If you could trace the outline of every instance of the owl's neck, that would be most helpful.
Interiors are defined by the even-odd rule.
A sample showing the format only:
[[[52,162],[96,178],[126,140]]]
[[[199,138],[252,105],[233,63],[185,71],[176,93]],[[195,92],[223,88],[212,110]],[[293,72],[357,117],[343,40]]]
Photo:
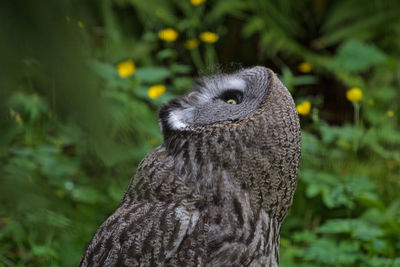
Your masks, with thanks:
[[[232,252],[241,265],[269,266],[276,266],[278,261],[279,235],[281,222],[261,206],[262,197],[235,182],[234,172],[226,168],[236,169],[226,164],[220,165],[218,160],[201,156],[200,152],[188,152],[194,150],[191,144],[180,144],[180,149],[171,152],[163,145],[150,153],[141,163],[135,177],[128,188],[124,201],[133,201],[143,199],[155,199],[163,201],[172,202],[185,206],[189,210],[200,213],[202,219],[207,225],[207,239],[211,254],[216,257],[211,257],[210,266],[223,266],[228,265],[217,260],[230,259]],[[225,254],[224,258],[217,256]]]
[[[193,137],[193,133],[189,136],[182,136],[178,139],[173,140],[165,147],[172,156],[176,173],[184,181],[194,189],[194,193],[200,195],[207,202],[212,202],[217,205],[222,205],[224,201],[228,201],[231,197],[232,193],[243,191],[240,183],[237,183],[238,177],[235,177],[235,171],[239,162],[235,162],[233,153],[227,148],[223,151],[224,147],[218,146],[209,146],[216,141],[211,137],[200,133]],[[235,150],[236,154],[241,151]],[[199,140],[196,142],[191,140]]]
[[[262,197],[255,194],[237,180],[245,180],[240,177],[234,177],[238,168],[234,165],[241,163],[233,161],[227,161],[223,160],[230,157],[228,147],[224,153],[211,151],[194,143],[187,142],[178,144],[173,156],[175,169],[179,176],[193,186],[195,194],[202,196],[202,200],[197,202],[209,225],[208,238],[211,253],[210,258],[215,257],[215,262],[211,261],[209,266],[225,266],[223,259],[229,258],[233,249],[235,256],[243,265],[268,266],[277,266],[279,259],[279,235],[282,221],[279,220],[262,207]],[[214,155],[222,154],[221,160]],[[241,153],[238,147],[234,153]],[[226,255],[224,258],[219,255]],[[251,260],[253,262],[245,262]]]

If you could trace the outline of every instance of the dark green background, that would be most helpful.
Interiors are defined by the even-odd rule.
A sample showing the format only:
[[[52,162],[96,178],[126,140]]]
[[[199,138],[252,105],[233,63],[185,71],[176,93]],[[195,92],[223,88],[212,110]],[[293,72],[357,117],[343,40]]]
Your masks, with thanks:
[[[198,6],[191,5],[189,0],[97,0],[87,1],[67,0],[49,1],[7,1],[0,8],[0,266],[76,266],[96,229],[116,208],[130,179],[141,159],[162,141],[157,122],[157,112],[161,104],[190,90],[193,77],[217,71],[228,71],[252,65],[268,66],[278,73],[298,104],[309,100],[313,106],[310,114],[301,117],[303,143],[301,171],[293,206],[285,221],[281,236],[281,266],[400,266],[400,134],[399,127],[400,105],[400,2],[395,0],[316,0],[312,1],[222,0],[209,0]],[[184,42],[204,31],[216,32],[221,38],[214,44],[201,43],[197,49],[190,51],[184,49]],[[354,118],[354,106],[346,98],[346,90],[359,87],[363,93],[358,120]],[[132,58],[137,68],[133,76],[123,79],[118,76],[116,63]],[[157,31],[170,26],[179,32],[179,38],[172,44],[158,39]],[[158,99],[149,99],[147,89],[154,84],[165,84],[168,91]],[[297,65],[306,61],[314,65],[310,73],[300,73]]]

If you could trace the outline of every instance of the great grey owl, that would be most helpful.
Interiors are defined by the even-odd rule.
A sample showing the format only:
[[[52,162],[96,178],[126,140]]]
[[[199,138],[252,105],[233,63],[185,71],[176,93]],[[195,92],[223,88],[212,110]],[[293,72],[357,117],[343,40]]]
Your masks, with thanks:
[[[186,95],[172,100],[161,108],[159,115],[161,128],[164,138],[163,144],[148,154],[140,164],[118,208],[100,227],[93,238],[81,261],[80,266],[277,266],[279,261],[279,236],[282,223],[291,204],[296,185],[300,154],[300,127],[297,112],[292,98],[288,91],[271,70],[263,67],[254,67],[227,74],[219,74],[198,79],[193,86],[193,91]]]

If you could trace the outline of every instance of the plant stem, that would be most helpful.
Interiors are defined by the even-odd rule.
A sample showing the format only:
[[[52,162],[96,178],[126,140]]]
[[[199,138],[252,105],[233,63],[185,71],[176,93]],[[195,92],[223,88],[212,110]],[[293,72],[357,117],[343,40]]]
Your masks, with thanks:
[[[360,104],[357,102],[353,102],[354,112],[354,123],[355,131],[353,145],[353,151],[356,152],[357,152],[359,144],[359,138],[358,134],[360,127]]]
[[[204,69],[204,65],[201,58],[198,48],[195,48],[190,51],[190,52],[193,62],[194,63],[196,67],[199,71]]]
[[[206,55],[206,59],[207,71],[212,72],[214,72],[216,65],[216,58],[215,49],[213,45],[209,44],[207,44],[206,47],[206,52],[205,50]]]
[[[356,103],[353,103],[354,109],[355,109],[354,116],[355,127],[358,128],[359,128],[360,118],[359,119],[360,114],[359,116],[360,110],[360,104],[358,102],[354,102]]]

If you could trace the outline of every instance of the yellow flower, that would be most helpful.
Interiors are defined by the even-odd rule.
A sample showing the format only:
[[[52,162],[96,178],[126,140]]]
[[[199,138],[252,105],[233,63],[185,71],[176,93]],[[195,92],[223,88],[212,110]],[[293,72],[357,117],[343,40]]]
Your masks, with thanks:
[[[216,33],[210,32],[202,32],[199,36],[199,37],[203,42],[210,43],[214,43],[218,41],[219,37]]]
[[[392,110],[388,110],[386,114],[388,117],[392,118],[394,116],[394,112]]]
[[[303,101],[303,102],[296,106],[296,108],[299,114],[305,116],[309,114],[311,109],[311,103],[308,101]]]
[[[190,0],[191,4],[195,6],[199,5],[205,2],[207,0]]]
[[[151,86],[148,91],[148,96],[153,99],[155,99],[159,97],[166,91],[166,87],[163,85],[153,85],[155,86]]]
[[[184,47],[188,50],[191,50],[195,48],[199,45],[199,41],[196,39],[191,39],[193,40],[188,40],[184,43]]]
[[[158,35],[161,40],[168,42],[173,42],[177,39],[179,34],[178,33],[177,31],[171,28],[167,28],[158,32]]]
[[[131,60],[127,60],[120,62],[117,66],[117,68],[119,75],[121,78],[125,78],[131,76],[135,72],[136,68],[136,67],[133,61]]]
[[[307,62],[303,62],[298,65],[298,70],[303,73],[307,73],[311,71],[313,66],[312,65],[311,63]]]
[[[349,101],[354,102],[360,102],[362,100],[363,94],[361,90],[362,89],[356,88],[350,88],[346,93],[346,97]]]

